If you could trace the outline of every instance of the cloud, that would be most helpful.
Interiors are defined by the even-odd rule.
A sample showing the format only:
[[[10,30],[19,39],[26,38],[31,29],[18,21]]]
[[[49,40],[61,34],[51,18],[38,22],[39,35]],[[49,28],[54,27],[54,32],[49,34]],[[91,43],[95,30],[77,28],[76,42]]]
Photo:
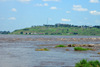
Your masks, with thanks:
[[[44,5],[42,4],[37,4],[35,6],[43,7],[42,6]]]
[[[14,17],[9,17],[8,20],[16,20],[16,18]]]
[[[94,11],[90,11],[90,14],[95,15],[100,15],[100,12],[99,12],[95,10]]]
[[[70,11],[66,11],[66,13],[72,13]]]
[[[61,0],[42,0],[45,1],[52,1],[59,2]]]
[[[50,7],[50,9],[55,10],[58,8],[56,7]]]
[[[76,11],[88,11],[88,9],[86,8],[82,8],[82,6],[80,5],[73,5],[73,10]]]
[[[44,3],[44,6],[48,6],[48,4],[46,3]]]
[[[72,21],[69,19],[65,19],[63,18],[60,20],[65,21]]]
[[[32,0],[19,0],[17,1],[24,2],[30,2]]]
[[[90,0],[90,3],[99,3],[99,0]]]
[[[16,8],[12,8],[12,11],[15,12],[17,11]]]
[[[45,6],[48,6],[48,4],[46,3],[42,4],[36,4],[35,6],[41,7]]]

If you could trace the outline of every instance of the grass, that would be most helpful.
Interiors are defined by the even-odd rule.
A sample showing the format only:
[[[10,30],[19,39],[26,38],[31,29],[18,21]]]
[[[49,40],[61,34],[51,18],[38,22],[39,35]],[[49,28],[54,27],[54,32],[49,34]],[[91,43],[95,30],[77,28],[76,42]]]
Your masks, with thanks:
[[[35,49],[35,51],[49,51],[49,49],[47,48],[43,48],[39,49]]]
[[[75,47],[75,44],[72,44],[72,47]]]
[[[97,53],[100,54],[100,52]]]
[[[84,51],[91,50],[89,48],[85,48],[79,47],[74,47],[74,50],[77,51]]]
[[[57,48],[58,47],[68,47],[64,45],[56,45],[55,47]]]
[[[76,66],[74,67],[100,67],[100,62],[98,60],[94,61],[88,61],[85,59],[82,60],[74,65]]]

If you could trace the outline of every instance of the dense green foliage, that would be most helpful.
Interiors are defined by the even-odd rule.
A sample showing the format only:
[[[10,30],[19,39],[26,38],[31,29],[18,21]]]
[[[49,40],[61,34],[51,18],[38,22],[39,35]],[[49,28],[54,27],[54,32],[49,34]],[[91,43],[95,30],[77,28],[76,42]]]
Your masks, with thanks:
[[[0,34],[9,34],[11,32],[7,31],[0,31]]]
[[[57,25],[53,26],[54,25],[50,26],[44,26],[46,25],[42,26],[33,26],[29,28],[22,29],[18,30],[16,30],[10,34],[23,34],[27,35],[25,34],[30,35],[100,35],[100,28],[92,27],[88,27],[74,26],[67,26],[69,25],[65,26],[55,26]]]
[[[100,62],[98,60],[94,61],[88,61],[84,59],[80,61],[81,62],[76,63],[75,67],[100,67]]]
[[[91,49],[79,47],[74,47],[74,50],[77,51],[84,51],[89,50]]]
[[[66,47],[68,46],[62,45],[57,45],[54,47]]]

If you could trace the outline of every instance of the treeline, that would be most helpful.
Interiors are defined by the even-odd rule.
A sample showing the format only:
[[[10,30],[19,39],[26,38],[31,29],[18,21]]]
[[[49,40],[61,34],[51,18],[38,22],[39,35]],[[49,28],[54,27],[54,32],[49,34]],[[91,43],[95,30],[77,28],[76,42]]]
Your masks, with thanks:
[[[59,24],[52,25],[48,25],[44,24],[43,26],[48,27],[72,27],[85,28],[100,28],[99,24],[97,27],[97,25],[95,26],[91,26],[83,25],[81,26],[68,24],[64,24],[58,23]]]
[[[0,31],[0,34],[9,34],[11,32],[9,31]]]

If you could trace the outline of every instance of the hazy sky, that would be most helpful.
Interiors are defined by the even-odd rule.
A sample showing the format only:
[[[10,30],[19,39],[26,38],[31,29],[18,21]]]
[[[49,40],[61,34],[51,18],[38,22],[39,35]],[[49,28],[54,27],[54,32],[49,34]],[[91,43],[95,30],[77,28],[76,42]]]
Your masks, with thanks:
[[[64,23],[68,24],[81,25],[100,25],[100,0],[0,0],[0,29],[1,31],[5,30],[8,31],[6,30],[12,31],[16,29],[19,29],[27,27],[31,27],[33,25],[40,25],[47,24],[47,19],[49,20],[48,24]]]

